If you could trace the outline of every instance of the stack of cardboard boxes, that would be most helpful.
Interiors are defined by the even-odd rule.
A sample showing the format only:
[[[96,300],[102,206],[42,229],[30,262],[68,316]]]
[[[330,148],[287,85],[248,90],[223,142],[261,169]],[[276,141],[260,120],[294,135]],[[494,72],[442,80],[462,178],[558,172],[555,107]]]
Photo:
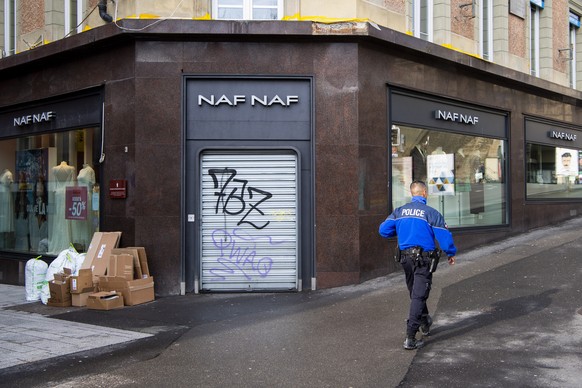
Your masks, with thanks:
[[[146,253],[143,247],[118,248],[121,232],[96,232],[94,235],[81,268],[76,276],[71,276],[71,271],[65,268],[63,273],[55,274],[54,279],[49,285],[51,296],[47,304],[54,306],[86,306],[91,309],[107,310],[140,304],[154,300],[154,281],[149,272]]]

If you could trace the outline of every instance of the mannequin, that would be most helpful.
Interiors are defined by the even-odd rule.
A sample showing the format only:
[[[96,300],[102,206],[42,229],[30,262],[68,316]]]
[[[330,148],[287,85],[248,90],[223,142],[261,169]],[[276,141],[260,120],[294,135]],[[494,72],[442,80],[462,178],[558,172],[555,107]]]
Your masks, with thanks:
[[[18,181],[18,191],[16,192],[14,209],[15,213],[15,218],[14,222],[15,230],[15,249],[21,251],[30,251],[29,234],[29,217],[28,210],[29,212],[28,187],[27,176],[24,171],[20,171]]]
[[[69,247],[72,242],[71,225],[71,221],[65,218],[66,204],[66,187],[73,185],[75,178],[75,168],[66,164],[68,163],[64,161],[51,169],[51,193],[54,197],[52,203],[52,213],[49,222],[49,228],[48,232],[49,240],[49,248],[47,252],[57,254]]]
[[[33,190],[33,216],[31,216],[29,220],[30,240],[31,249],[38,252],[46,252],[46,249],[43,251],[41,247],[41,241],[47,241],[48,239],[47,204],[48,200],[47,190],[44,176],[39,176]]]
[[[463,148],[459,148],[455,156],[455,179],[456,187],[458,191],[470,191],[470,183],[471,169],[468,162],[466,160],[466,156]]]
[[[77,178],[77,183],[79,187],[87,187],[87,220],[74,220],[73,239],[75,243],[78,243],[86,250],[93,236],[93,232],[92,201],[92,196],[93,188],[96,182],[95,173],[92,167],[88,164],[83,164],[83,168],[79,172]]]
[[[13,204],[14,206],[11,189],[13,181],[13,175],[11,171],[7,169],[5,169],[0,176],[0,233],[14,232],[14,211]]]
[[[439,155],[446,154],[443,150],[441,146],[439,146],[430,154],[433,155]]]

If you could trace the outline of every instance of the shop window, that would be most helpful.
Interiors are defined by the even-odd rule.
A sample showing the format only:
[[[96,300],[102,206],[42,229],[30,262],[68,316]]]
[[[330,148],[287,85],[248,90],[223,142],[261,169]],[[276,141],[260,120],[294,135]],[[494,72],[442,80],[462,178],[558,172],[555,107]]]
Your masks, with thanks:
[[[526,151],[526,181],[527,187],[526,191],[527,199],[565,199],[582,198],[582,154],[578,149],[563,148],[547,145],[527,144]]]
[[[420,39],[432,42],[433,36],[432,30],[433,20],[432,22],[433,14],[433,0],[413,0],[412,5],[412,13],[413,35]]]
[[[501,139],[472,136],[449,132],[429,130],[395,124],[392,128],[393,133],[400,133],[392,137],[392,176],[391,183],[392,203],[394,208],[411,201],[409,187],[412,180],[421,180],[427,183],[429,190],[428,204],[442,213],[449,227],[469,227],[507,224],[506,157],[506,141]]]
[[[0,250],[35,254],[56,254],[72,245],[80,252],[85,252],[93,235],[99,229],[99,173],[92,165],[94,128],[50,134],[40,135],[0,141]]]
[[[283,14],[283,0],[213,0],[212,4],[214,19],[239,20],[278,20],[282,18]]]

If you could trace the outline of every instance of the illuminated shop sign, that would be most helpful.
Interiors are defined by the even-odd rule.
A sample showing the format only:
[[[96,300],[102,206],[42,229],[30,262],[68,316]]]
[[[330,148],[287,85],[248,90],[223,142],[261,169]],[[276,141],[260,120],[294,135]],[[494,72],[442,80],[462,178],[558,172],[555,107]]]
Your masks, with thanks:
[[[206,96],[198,95],[198,106],[206,105],[215,106],[225,105],[234,106],[241,104],[250,103],[251,106],[262,106],[269,107],[275,105],[287,107],[291,105],[299,102],[299,96],[295,95],[289,95],[281,97],[278,95],[271,96],[263,95],[262,96],[252,95],[248,96],[244,95],[234,95],[230,96],[224,95],[219,96],[213,95]]]
[[[464,124],[476,125],[479,121],[479,117],[467,114],[457,113],[459,112],[453,112],[441,110],[435,110],[434,115],[435,119],[456,122]]]
[[[548,133],[548,137],[555,139],[557,139],[569,141],[576,141],[577,137],[577,135],[572,133],[556,130],[550,130]]]
[[[53,111],[44,112],[16,117],[14,117],[13,122],[15,127],[20,127],[32,124],[47,122],[51,121],[56,118],[56,113]]]

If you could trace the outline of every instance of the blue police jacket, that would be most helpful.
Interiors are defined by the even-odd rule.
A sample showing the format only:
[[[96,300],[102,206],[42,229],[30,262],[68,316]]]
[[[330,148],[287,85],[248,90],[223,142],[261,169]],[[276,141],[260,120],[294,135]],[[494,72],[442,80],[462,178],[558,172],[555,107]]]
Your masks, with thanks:
[[[379,232],[381,236],[387,238],[397,235],[398,239],[399,249],[404,250],[413,247],[420,247],[426,250],[431,251],[435,249],[435,237],[438,242],[441,249],[449,256],[455,256],[457,249],[454,244],[452,236],[444,220],[444,217],[436,210],[426,204],[426,198],[419,196],[413,196],[411,202],[396,209],[387,218],[379,227]]]

